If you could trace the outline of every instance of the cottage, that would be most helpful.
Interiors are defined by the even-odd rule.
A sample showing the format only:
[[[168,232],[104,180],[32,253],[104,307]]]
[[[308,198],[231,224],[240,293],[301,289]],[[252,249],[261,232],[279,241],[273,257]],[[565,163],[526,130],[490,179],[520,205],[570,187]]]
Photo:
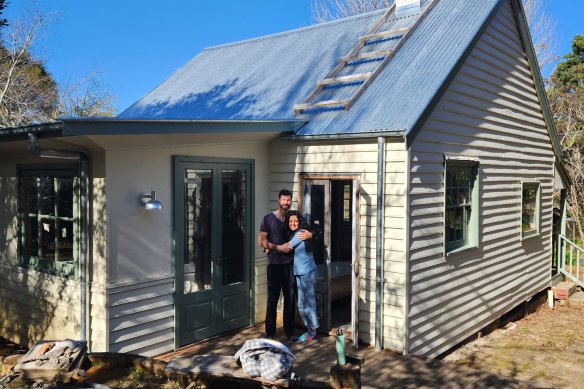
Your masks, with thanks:
[[[261,217],[276,207],[279,189],[293,190],[295,206],[308,216],[315,232],[315,255],[319,266],[318,309],[323,331],[343,326],[354,340],[406,353],[436,357],[550,285],[552,270],[552,215],[554,190],[563,191],[568,181],[561,165],[559,147],[520,0],[397,0],[395,6],[386,10],[206,49],[116,118],[83,118],[0,130],[0,290],[0,335],[27,344],[41,338],[86,338],[91,351],[129,352],[152,356],[211,336],[265,320],[266,258],[255,243]]]

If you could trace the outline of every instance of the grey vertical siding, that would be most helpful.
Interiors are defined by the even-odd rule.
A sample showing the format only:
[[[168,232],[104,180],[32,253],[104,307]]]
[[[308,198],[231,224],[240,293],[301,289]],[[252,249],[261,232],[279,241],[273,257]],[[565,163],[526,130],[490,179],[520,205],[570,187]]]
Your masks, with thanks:
[[[127,282],[109,286],[107,290],[109,311],[109,351],[114,352],[132,353],[147,356],[152,356],[174,349],[174,316],[173,293],[174,274],[165,276],[153,277],[151,279]]]
[[[270,191],[269,196],[271,209],[276,209],[278,192],[283,188],[293,190],[293,208],[298,208],[299,186],[299,172],[323,175],[343,173],[360,175],[360,229],[359,233],[360,243],[360,299],[359,314],[360,338],[367,343],[373,343],[375,332],[375,267],[377,200],[377,142],[373,140],[357,142],[337,141],[302,142],[278,141],[270,143]],[[383,347],[400,351],[403,349],[404,298],[405,294],[404,279],[406,245],[405,240],[405,199],[404,184],[406,179],[405,158],[406,154],[403,143],[387,142],[386,146],[384,232],[384,276],[383,307]],[[262,295],[258,299],[264,302],[266,297]]]
[[[529,297],[547,286],[550,273],[551,249],[553,165],[554,156],[527,60],[510,3],[503,6],[480,40],[414,141],[411,148],[410,221],[410,259],[409,263],[411,295],[408,317],[410,325],[409,346],[412,353],[433,356],[443,353]],[[443,253],[444,155],[479,158],[479,247],[444,257]],[[521,212],[521,181],[539,181],[541,185],[540,236],[522,241],[520,228]]]

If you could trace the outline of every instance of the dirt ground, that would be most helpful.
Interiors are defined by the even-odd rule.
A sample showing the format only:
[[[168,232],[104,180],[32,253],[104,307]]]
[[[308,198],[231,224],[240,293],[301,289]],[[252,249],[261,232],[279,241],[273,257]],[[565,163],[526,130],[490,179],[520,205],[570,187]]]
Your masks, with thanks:
[[[506,326],[465,345],[442,359],[519,380],[537,382],[539,387],[584,388],[584,310],[557,305],[553,310],[543,306],[535,312],[522,319],[510,323]],[[134,366],[118,362],[110,363],[98,360],[86,365],[86,376],[82,381],[104,384],[112,387],[125,388],[178,389],[177,383]],[[5,340],[0,337],[0,369],[2,365],[2,357],[19,353],[24,354],[26,350]],[[7,387],[23,387],[22,382],[14,381]],[[63,386],[75,386],[81,383],[76,381],[70,381]]]
[[[542,387],[571,388],[584,388],[584,310],[557,305],[553,310],[543,305],[536,312],[463,346],[444,358],[444,360],[517,379],[539,383]]]

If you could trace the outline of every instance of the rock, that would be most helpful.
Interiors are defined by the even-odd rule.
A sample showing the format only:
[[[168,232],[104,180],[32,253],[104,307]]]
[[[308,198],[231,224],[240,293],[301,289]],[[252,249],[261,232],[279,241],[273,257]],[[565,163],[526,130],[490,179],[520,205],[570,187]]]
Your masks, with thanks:
[[[4,358],[2,368],[2,374],[0,375],[6,375],[11,371],[13,370],[23,356],[24,355],[11,355]]]

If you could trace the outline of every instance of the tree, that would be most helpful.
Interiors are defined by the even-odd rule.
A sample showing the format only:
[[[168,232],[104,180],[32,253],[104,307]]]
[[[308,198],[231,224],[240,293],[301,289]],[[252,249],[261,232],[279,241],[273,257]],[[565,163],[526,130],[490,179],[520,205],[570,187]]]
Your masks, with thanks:
[[[572,51],[564,56],[564,60],[559,62],[551,76],[547,92],[564,155],[563,162],[572,181],[572,186],[568,194],[568,213],[575,222],[580,242],[584,242],[584,35],[576,35],[572,41]]]
[[[540,67],[552,64],[557,60],[557,41],[555,33],[556,24],[546,11],[547,0],[522,0],[534,44],[534,46]],[[312,0],[311,4],[312,18],[315,23],[320,23],[336,19],[360,14],[389,7],[395,0]]]
[[[312,0],[311,4],[312,16],[314,22],[319,23],[360,14],[389,7],[393,0],[316,0]]]
[[[46,68],[44,61],[33,56],[33,47],[39,35],[44,32],[47,26],[55,21],[55,14],[43,13],[32,4],[25,12],[20,20],[15,21],[1,30],[0,51],[0,128],[52,121],[61,116],[112,116],[115,110],[113,103],[113,96],[97,70],[77,80],[69,81],[63,85],[58,85]],[[4,6],[4,0],[0,0],[0,12]]]
[[[85,117],[108,116],[113,116],[115,112],[115,108],[114,104],[115,98],[104,81],[100,72],[95,70],[89,74],[76,80],[67,82],[60,87],[59,96],[59,115],[67,117]]]
[[[6,19],[1,17],[2,13],[6,6],[5,1],[6,0],[0,0],[0,29],[4,26],[8,25],[7,24],[7,20]]]
[[[2,39],[0,49],[0,127],[15,126],[48,121],[52,119],[56,112],[58,94],[56,83],[46,69],[42,61],[34,58],[31,54],[31,47],[37,36],[43,29],[51,16],[42,14],[37,11],[28,12],[24,21],[17,21],[2,29]]]

